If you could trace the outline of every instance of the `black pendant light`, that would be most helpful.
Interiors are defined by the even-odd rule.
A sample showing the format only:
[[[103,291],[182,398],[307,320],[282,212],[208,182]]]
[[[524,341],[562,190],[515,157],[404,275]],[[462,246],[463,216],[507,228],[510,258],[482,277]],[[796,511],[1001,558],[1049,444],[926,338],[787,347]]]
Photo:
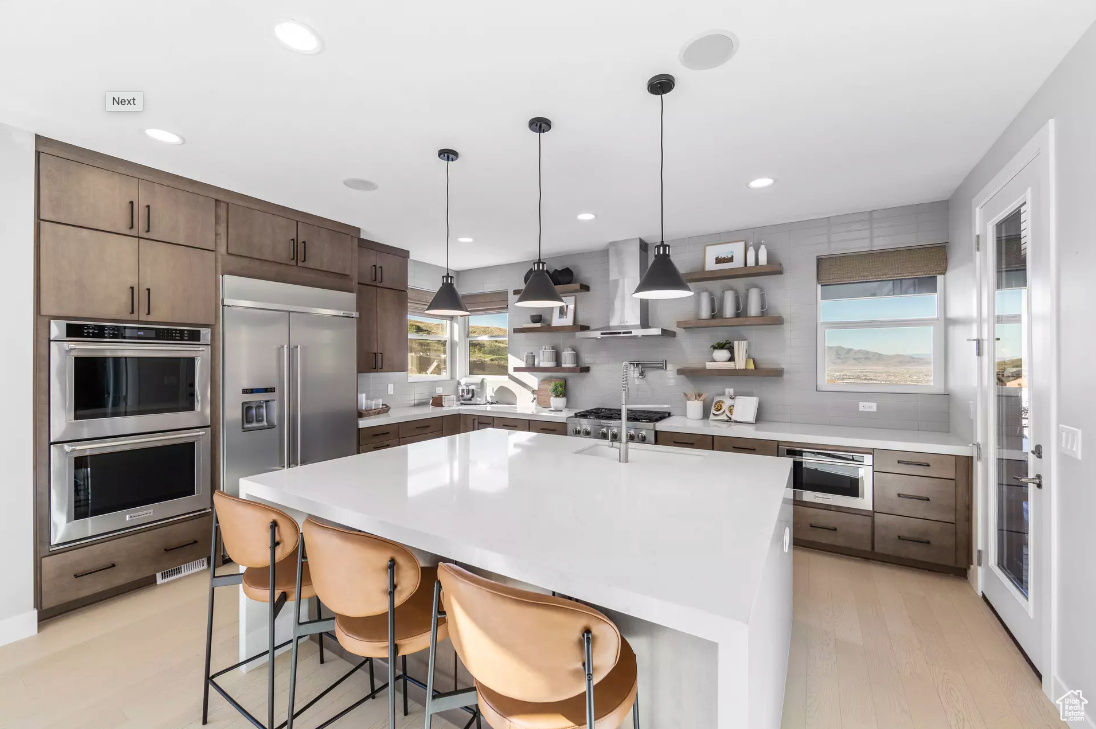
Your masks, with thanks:
[[[449,209],[449,164],[458,159],[459,155],[454,149],[440,149],[437,156],[446,163],[446,272],[442,278],[442,283],[424,313],[435,316],[462,316],[470,314],[454,285],[454,278],[449,271],[449,242],[450,232]]]
[[[515,303],[518,306],[533,308],[553,308],[565,304],[551,280],[547,271],[547,266],[541,256],[542,228],[542,196],[541,143],[542,135],[551,129],[551,121],[543,117],[535,117],[528,122],[529,129],[538,135],[538,258],[532,268],[532,273]]]
[[[691,296],[694,292],[683,278],[670,257],[670,246],[665,243],[664,236],[664,96],[675,88],[675,78],[668,74],[659,74],[649,80],[647,86],[648,92],[659,97],[660,103],[660,242],[654,249],[654,258],[633,294],[636,298],[651,299],[660,299],[681,298]]]

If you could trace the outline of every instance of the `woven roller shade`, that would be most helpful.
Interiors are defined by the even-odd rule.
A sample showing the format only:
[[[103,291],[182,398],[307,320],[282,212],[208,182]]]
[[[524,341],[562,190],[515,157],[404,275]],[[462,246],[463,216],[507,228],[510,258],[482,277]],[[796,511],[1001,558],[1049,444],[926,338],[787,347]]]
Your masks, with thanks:
[[[463,294],[462,299],[471,314],[479,313],[500,312],[508,311],[508,296],[506,290],[499,291],[487,292],[472,294]]]
[[[423,314],[435,295],[436,291],[427,290],[408,287],[408,311],[412,314]]]
[[[946,243],[906,248],[883,250],[818,257],[817,262],[817,279],[819,284],[837,284],[943,275],[947,268]]]

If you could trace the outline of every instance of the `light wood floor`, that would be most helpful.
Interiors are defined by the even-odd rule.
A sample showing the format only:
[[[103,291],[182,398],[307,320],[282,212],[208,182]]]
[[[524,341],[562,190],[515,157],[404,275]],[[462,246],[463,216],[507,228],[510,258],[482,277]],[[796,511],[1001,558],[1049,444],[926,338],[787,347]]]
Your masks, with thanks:
[[[800,549],[795,556],[795,622],[784,710],[783,729],[877,727],[888,729],[1028,729],[1064,726],[1021,656],[988,609],[963,580]],[[207,577],[200,574],[117,598],[44,623],[38,636],[0,648],[0,726],[4,729],[180,729],[200,726]],[[214,666],[226,666],[237,661],[237,591],[220,590],[215,617]],[[319,667],[314,644],[301,646],[300,697],[305,701],[348,668],[337,657]],[[366,692],[365,675],[347,681],[295,726],[310,729]],[[224,675],[221,683],[261,716],[265,705],[265,670]],[[386,726],[386,700],[367,703],[334,726],[378,729]],[[251,726],[214,693],[210,700],[210,727],[240,729]],[[284,717],[287,683],[288,654],[278,657],[278,713]],[[412,704],[410,717],[398,716],[400,728],[422,726],[422,708]],[[435,727],[451,729],[453,725],[435,720]]]

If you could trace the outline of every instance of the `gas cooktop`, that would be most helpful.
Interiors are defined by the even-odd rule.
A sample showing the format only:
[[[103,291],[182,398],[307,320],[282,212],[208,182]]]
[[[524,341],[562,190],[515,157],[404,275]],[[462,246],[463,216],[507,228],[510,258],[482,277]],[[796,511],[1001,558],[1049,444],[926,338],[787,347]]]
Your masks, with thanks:
[[[593,408],[576,413],[574,417],[580,419],[619,421],[621,417],[621,408]],[[656,423],[671,416],[668,411],[644,410],[634,410],[629,407],[628,417],[629,423]]]

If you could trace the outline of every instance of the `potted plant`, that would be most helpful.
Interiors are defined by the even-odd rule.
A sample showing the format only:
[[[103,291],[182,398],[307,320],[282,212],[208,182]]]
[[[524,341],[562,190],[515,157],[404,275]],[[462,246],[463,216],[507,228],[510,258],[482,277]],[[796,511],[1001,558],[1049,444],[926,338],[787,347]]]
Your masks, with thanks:
[[[711,345],[712,355],[714,361],[719,362],[726,362],[731,360],[732,356],[734,342],[730,340],[722,340]]]
[[[552,410],[560,411],[566,409],[566,384],[564,380],[559,380],[551,384],[550,391],[550,405]]]

